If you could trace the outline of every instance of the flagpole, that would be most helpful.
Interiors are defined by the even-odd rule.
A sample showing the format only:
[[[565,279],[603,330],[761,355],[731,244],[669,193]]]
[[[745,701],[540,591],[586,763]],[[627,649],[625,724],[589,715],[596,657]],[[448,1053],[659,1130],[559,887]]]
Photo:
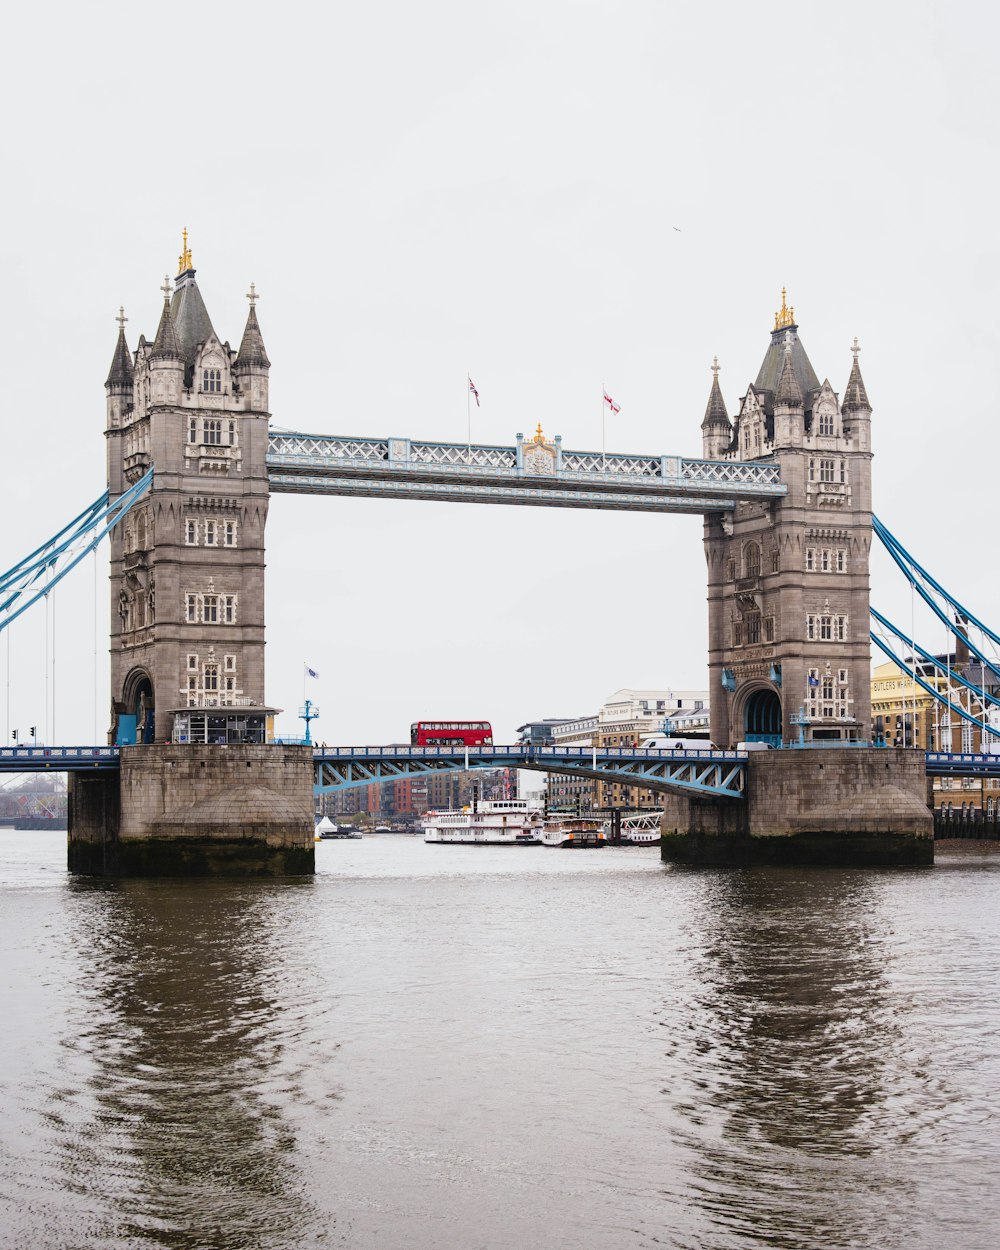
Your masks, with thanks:
[[[466,389],[467,403],[467,463],[471,463],[471,391],[472,387],[471,380],[471,374],[467,373],[467,385]]]
[[[606,391],[602,382],[602,397],[601,401],[602,423],[602,472],[606,472],[606,440],[605,436],[606,420],[606,404],[605,397]]]

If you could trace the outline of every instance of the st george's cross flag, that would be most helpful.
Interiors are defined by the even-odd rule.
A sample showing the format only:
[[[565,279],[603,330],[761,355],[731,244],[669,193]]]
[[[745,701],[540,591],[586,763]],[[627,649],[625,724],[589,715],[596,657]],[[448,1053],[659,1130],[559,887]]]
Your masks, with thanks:
[[[480,406],[479,395],[478,391],[475,387],[470,375],[468,378],[470,392],[475,398],[478,407]]]
[[[617,405],[605,390],[604,395],[604,401],[610,408],[613,414],[620,412],[620,405]]]

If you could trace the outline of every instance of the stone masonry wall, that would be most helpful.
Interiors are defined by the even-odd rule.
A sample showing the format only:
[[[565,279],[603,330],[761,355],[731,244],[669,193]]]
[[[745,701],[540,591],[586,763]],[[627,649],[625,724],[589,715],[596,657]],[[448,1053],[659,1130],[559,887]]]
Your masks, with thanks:
[[[263,840],[269,847],[312,848],[314,839],[313,767],[311,747],[260,745],[211,746],[165,745],[126,747],[121,751],[121,840],[166,837]]]

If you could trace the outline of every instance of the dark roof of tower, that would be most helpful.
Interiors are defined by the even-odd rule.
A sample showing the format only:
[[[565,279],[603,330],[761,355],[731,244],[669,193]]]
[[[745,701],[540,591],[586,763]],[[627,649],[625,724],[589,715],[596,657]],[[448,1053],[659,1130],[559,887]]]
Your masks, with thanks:
[[[843,405],[844,409],[864,409],[871,412],[871,408],[859,366],[857,354],[855,354],[848,383],[846,389]]]
[[[191,268],[178,275],[171,303],[171,312],[182,356],[187,365],[193,364],[197,346],[215,333],[206,307],[195,279],[195,270]]]
[[[717,426],[721,426],[730,429],[730,423],[725,403],[718,380],[718,364],[713,362],[713,381],[705,414],[702,424],[702,429]]]
[[[133,361],[125,338],[124,325],[120,325],[118,338],[109,373],[105,385],[110,386],[116,384],[127,384],[131,385],[134,375]]]
[[[795,371],[793,360],[793,352],[790,344],[786,344],[782,368],[774,394],[774,401],[775,407],[779,404],[795,407],[802,407],[803,401],[803,393]]]
[[[157,331],[150,354],[150,359],[167,358],[181,359],[181,348],[171,312],[170,302],[165,298],[163,309]]]
[[[764,390],[775,394],[784,365],[784,350],[786,343],[786,334],[791,347],[791,361],[801,398],[820,388],[819,380],[799,339],[796,324],[775,328],[771,333],[771,340],[754,385],[759,395]]]
[[[251,304],[247,321],[235,363],[235,368],[252,365],[269,368],[270,364],[266,354],[259,325],[254,306]]]

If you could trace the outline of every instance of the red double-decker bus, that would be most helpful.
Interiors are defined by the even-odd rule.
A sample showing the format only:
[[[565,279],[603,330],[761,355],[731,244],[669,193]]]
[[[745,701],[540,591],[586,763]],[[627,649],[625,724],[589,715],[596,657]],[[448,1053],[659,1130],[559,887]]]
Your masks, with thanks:
[[[411,724],[411,746],[489,746],[493,744],[492,729],[489,722],[481,721],[422,721]]]

